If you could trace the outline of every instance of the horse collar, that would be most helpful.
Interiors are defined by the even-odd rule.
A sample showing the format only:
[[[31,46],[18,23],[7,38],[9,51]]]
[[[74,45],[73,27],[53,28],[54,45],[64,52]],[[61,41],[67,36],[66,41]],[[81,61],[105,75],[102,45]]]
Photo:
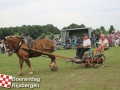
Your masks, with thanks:
[[[23,42],[23,37],[21,37],[20,42],[19,42],[17,47],[13,49],[15,50],[13,51],[14,53],[18,52],[19,48],[20,50],[21,45]]]

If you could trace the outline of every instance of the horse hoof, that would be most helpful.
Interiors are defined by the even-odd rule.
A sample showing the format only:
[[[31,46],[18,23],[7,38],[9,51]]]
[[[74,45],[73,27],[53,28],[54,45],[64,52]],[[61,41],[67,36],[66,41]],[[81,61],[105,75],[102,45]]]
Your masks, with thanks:
[[[18,72],[17,74],[18,76],[22,76],[23,74],[23,72]]]
[[[30,75],[33,75],[35,73],[33,72],[29,72]]]
[[[53,64],[55,65],[50,65],[51,72],[52,71],[56,71],[58,69],[57,65]]]

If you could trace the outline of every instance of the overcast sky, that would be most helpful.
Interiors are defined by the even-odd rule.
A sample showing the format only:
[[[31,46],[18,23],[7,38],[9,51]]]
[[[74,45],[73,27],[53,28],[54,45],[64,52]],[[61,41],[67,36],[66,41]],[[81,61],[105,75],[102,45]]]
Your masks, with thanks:
[[[120,30],[120,0],[0,0],[0,27],[8,27],[13,26],[11,27],[26,25],[41,25],[52,24],[60,29],[61,29],[65,26],[67,26],[71,24],[71,23],[75,23],[79,25],[82,24],[83,24],[87,27],[91,27],[94,29],[101,27],[99,26],[103,26],[108,30],[111,24],[112,25],[113,25],[116,30]]]

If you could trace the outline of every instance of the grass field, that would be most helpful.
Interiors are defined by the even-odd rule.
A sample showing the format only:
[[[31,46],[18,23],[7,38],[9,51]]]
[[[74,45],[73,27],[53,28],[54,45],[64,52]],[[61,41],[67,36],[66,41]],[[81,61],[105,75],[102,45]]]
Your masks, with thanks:
[[[35,71],[35,74],[33,75],[29,75],[29,69],[26,64],[25,62],[23,68],[24,72],[23,76],[16,76],[17,71],[18,73],[19,67],[19,62],[17,56],[14,54],[13,56],[9,57],[5,54],[0,54],[0,74],[10,75],[19,78],[26,78],[24,77],[30,78],[34,77],[36,78],[40,78],[41,80],[40,84],[39,82],[40,88],[35,88],[32,90],[120,90],[120,51],[120,47],[113,47],[109,49],[111,50],[105,51],[106,61],[106,66],[103,68],[95,68],[91,66],[92,67],[84,67],[83,65],[68,63],[67,64],[65,60],[57,60],[58,70],[54,72],[50,70],[49,66],[50,60],[49,58],[45,58],[41,57],[35,58],[30,59],[30,60]],[[71,49],[72,50],[57,50],[53,53],[60,55],[68,56],[70,57],[74,57],[75,55],[75,50]],[[18,88],[21,90],[31,90],[28,88]],[[0,87],[0,90],[6,90],[6,88],[4,88]],[[19,90],[16,88],[11,88],[11,90]],[[28,82],[17,82],[20,83],[30,83]],[[32,83],[34,82],[29,82]]]

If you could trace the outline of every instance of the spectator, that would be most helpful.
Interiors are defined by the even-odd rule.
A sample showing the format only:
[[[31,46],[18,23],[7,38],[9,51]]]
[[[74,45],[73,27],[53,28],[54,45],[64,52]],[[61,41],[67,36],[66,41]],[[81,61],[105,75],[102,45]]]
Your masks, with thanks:
[[[75,35],[73,39],[72,39],[74,47],[78,46],[77,45],[77,39]]]
[[[92,47],[94,48],[95,47],[96,39],[95,35],[94,34],[91,38]]]
[[[99,36],[97,35],[95,35],[96,40],[95,44],[96,42],[96,47],[98,47]]]

